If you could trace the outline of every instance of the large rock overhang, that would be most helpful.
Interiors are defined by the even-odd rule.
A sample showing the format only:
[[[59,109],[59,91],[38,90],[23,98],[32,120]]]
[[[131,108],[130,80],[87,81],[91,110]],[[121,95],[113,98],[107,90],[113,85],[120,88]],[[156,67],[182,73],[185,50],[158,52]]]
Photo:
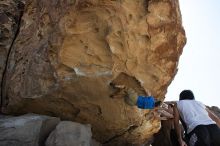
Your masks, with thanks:
[[[159,100],[163,100],[166,93],[167,88],[176,74],[178,61],[186,41],[184,30],[182,26],[181,17],[178,0],[159,0],[155,1],[147,0],[107,0],[103,1],[97,0],[72,0],[64,1],[26,0],[24,11],[20,21],[19,32],[11,48],[7,63],[7,67],[6,72],[3,78],[2,91],[2,98],[3,112],[11,114],[21,114],[31,112],[56,116],[69,120],[91,124],[95,139],[107,145],[118,144],[141,144],[149,140],[153,134],[159,130],[160,126],[160,122],[153,116],[152,111],[140,109],[126,105],[123,100],[124,94],[123,90],[113,88],[111,83],[128,86],[133,88],[141,94],[149,93]]]

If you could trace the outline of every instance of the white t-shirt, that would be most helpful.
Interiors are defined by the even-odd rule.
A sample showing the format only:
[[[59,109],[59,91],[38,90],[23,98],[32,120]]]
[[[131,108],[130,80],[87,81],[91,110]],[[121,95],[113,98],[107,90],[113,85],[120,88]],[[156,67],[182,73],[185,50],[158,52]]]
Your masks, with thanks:
[[[208,111],[207,113],[205,105],[198,101],[194,100],[181,100],[177,102],[177,107],[179,111],[180,115],[182,119],[185,123],[187,127],[187,133],[190,133],[196,126],[201,125],[206,125],[215,124],[215,123],[208,115]]]

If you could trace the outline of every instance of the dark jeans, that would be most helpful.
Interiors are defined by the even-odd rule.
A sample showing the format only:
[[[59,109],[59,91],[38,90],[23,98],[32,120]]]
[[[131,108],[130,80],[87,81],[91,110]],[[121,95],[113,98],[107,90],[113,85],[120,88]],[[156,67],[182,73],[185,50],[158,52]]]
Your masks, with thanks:
[[[189,133],[189,138],[190,136],[189,142],[190,146],[220,146],[220,129],[216,124],[212,124],[210,125],[200,125],[196,126],[196,127],[193,131]]]

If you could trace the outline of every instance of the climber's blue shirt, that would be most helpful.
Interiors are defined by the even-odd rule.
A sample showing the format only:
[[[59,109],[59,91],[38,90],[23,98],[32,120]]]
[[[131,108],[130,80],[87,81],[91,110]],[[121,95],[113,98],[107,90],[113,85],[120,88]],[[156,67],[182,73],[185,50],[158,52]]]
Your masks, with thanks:
[[[155,106],[155,100],[153,96],[146,96],[148,97],[144,96],[138,96],[137,104],[138,108],[145,109],[153,109]]]

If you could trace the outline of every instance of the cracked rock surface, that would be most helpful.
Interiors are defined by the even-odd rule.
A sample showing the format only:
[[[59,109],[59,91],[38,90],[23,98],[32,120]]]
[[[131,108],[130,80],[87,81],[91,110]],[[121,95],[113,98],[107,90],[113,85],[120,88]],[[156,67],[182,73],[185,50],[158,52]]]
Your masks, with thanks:
[[[163,100],[166,93],[167,88],[176,74],[178,61],[186,41],[184,30],[182,27],[181,16],[178,4],[178,0],[159,0],[155,1],[149,0],[25,0],[24,7],[20,19],[15,21],[19,28],[17,34],[13,33],[7,40],[7,44],[11,50],[6,53],[0,59],[1,64],[0,75],[5,70],[2,81],[4,84],[1,85],[2,93],[1,102],[2,108],[2,112],[10,114],[21,114],[29,112],[57,116],[61,118],[91,125],[94,138],[105,145],[119,145],[142,144],[150,140],[153,134],[159,130],[160,124],[153,116],[152,111],[146,110],[141,110],[135,107],[131,107],[125,104],[123,99],[124,95],[123,89],[116,89],[111,86],[113,84],[121,85],[133,88],[141,94],[149,93],[159,100]],[[5,5],[0,5],[1,13]],[[1,50],[8,48],[1,45]],[[12,15],[19,15],[15,11]],[[2,45],[2,38],[0,42]]]
[[[5,1],[0,1],[0,86],[1,84],[0,93],[1,103],[2,105],[3,100],[1,97],[2,96],[2,92],[1,92],[3,84],[2,79],[3,81],[3,77],[6,72],[6,68],[8,56],[11,49],[18,33],[20,22],[21,17],[23,12],[24,6],[24,2],[22,1],[4,0]]]

